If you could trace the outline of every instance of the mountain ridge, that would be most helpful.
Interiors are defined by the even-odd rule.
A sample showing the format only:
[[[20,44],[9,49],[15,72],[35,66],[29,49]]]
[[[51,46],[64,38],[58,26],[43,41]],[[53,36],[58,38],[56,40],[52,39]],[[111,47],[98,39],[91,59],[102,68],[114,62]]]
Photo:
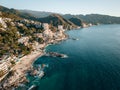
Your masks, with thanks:
[[[120,17],[118,17],[100,14],[88,14],[84,15],[80,14],[79,15],[65,14],[58,14],[62,16],[63,19],[64,17],[64,20],[68,20],[68,21],[74,23],[72,24],[80,25],[80,23],[77,23],[70,21],[71,17],[73,20],[73,18],[77,20],[77,21],[81,20],[81,21],[86,23],[88,24],[90,23],[95,25],[100,24],[120,24]],[[26,10],[28,11],[24,10],[20,11],[21,10],[13,9],[14,8],[10,9],[3,6],[0,6],[0,11],[4,11],[5,12],[14,14],[20,17],[33,20],[38,21],[42,19],[43,22],[43,19],[46,20],[45,18],[47,18],[51,15],[53,14],[57,14],[59,13],[48,12],[40,11]]]
[[[63,17],[58,14],[52,14],[48,16],[49,17],[39,18],[40,23],[41,22],[43,22],[51,24],[54,26],[63,25],[64,28],[67,28],[72,29],[70,28],[71,26],[75,28],[76,27],[77,27],[75,24],[68,20],[63,18]]]
[[[39,18],[27,12],[21,12],[15,9],[11,9],[1,6],[0,7],[0,11],[7,13],[13,14],[22,18],[28,19],[41,22],[44,23],[52,24],[50,23],[53,22],[53,24],[56,28],[58,25],[63,25],[65,29],[66,28],[72,29],[70,27],[71,24],[71,27],[76,27],[76,25],[75,25],[71,22],[70,21],[65,19],[61,16],[59,14],[55,14],[49,13],[50,14],[46,17]]]
[[[96,23],[103,24],[112,24],[117,23],[115,24],[120,24],[120,17],[116,16],[113,16],[101,14],[88,14],[84,15],[80,14],[72,15],[74,14],[60,14],[62,17],[68,20],[71,18],[76,18],[80,19],[85,22],[87,23],[98,24]],[[41,18],[46,17],[44,16],[39,16],[36,18]],[[34,14],[40,12],[38,11],[34,11]],[[51,14],[57,14],[59,13],[54,13],[56,12],[52,13],[51,11]],[[50,13],[50,11],[48,15],[46,15],[47,18],[50,14]],[[32,13],[28,12],[26,12],[30,14]],[[47,12],[43,12],[41,13],[45,13]]]

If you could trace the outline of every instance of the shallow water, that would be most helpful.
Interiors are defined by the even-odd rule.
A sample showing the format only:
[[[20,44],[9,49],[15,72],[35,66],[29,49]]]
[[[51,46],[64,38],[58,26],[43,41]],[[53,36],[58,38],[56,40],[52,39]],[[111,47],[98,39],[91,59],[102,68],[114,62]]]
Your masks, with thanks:
[[[68,58],[48,57],[44,56],[39,58],[35,61],[34,65],[39,64],[46,63],[44,64],[49,64],[49,68],[46,68],[45,72],[45,76],[41,79],[30,77],[28,78],[31,80],[29,84],[26,85],[30,86],[34,84],[38,86],[36,90],[120,90],[120,25],[101,25],[99,26],[95,26],[88,28],[83,28],[85,29],[67,31],[67,33],[70,37],[71,38],[77,38],[80,40],[75,40],[69,39],[60,43],[61,44],[51,45],[46,48],[47,53],[48,52],[57,52],[65,54],[69,56]]]

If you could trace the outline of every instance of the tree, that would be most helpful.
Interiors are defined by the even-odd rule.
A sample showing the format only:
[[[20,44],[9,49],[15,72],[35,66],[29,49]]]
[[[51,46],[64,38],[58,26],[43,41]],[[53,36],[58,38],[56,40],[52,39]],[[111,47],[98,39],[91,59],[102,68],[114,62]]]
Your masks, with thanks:
[[[42,44],[43,42],[44,44],[44,42],[43,38],[38,38],[38,42]]]
[[[0,28],[3,28],[2,24],[0,22]]]
[[[0,70],[0,77],[1,77],[5,74],[4,70]]]

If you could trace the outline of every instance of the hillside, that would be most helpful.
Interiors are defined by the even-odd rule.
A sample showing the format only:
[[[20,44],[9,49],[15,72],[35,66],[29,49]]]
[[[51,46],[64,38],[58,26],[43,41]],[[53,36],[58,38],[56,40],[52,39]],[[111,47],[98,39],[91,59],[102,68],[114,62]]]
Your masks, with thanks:
[[[75,15],[67,14],[62,16],[66,19],[75,18],[76,18],[76,17],[80,19],[84,22],[89,23],[96,24],[100,23],[98,24],[120,24],[120,17],[111,16],[107,15],[94,14],[82,15]]]
[[[33,51],[33,49],[30,43],[31,43],[35,41],[36,41],[34,34],[35,33],[39,33],[43,32],[43,29],[40,27],[41,23],[39,22],[37,22],[25,19],[19,17],[14,14],[10,13],[9,14],[4,12],[0,12],[0,47],[1,45],[0,50],[0,57],[2,57],[2,56],[7,54],[10,55],[17,55],[21,54],[25,55],[31,52],[32,49]],[[20,38],[29,38],[28,40],[29,42],[29,44],[26,45],[27,44],[19,43],[19,39],[22,39]],[[40,42],[39,40],[39,43],[42,43],[42,38],[39,38]]]
[[[77,15],[65,14],[66,15],[62,14],[55,14],[57,15],[61,15],[62,19],[63,17],[65,21],[66,22],[65,18],[66,20],[67,18],[67,22],[71,23],[70,22],[74,23],[75,25],[75,22],[72,22],[74,20],[69,21],[69,19],[74,18],[79,19],[84,22],[88,23],[97,24],[120,24],[120,17],[110,16],[108,15],[94,14],[80,15],[82,14]],[[9,13],[19,16],[19,17],[28,19],[37,21],[41,21],[50,22],[50,19],[55,19],[52,17],[50,17],[54,15],[51,15],[55,13],[49,12],[39,11],[25,10],[21,10],[11,9],[1,6],[0,7],[0,11],[7,13]],[[77,22],[76,25],[78,25]],[[54,21],[56,20],[51,20]]]
[[[76,25],[78,26],[82,26],[82,22],[83,24],[82,20],[81,20],[78,18],[70,18],[69,21],[70,21]]]
[[[63,25],[63,27],[69,29],[77,27],[77,26],[70,21],[65,19],[61,16],[57,14],[53,14],[47,17],[41,18],[39,18],[40,23],[41,22],[47,23],[51,24],[56,27],[59,25]]]
[[[11,14],[19,17],[31,20],[38,21],[43,23],[47,23],[51,24],[55,27],[57,28],[58,25],[63,25],[66,30],[66,28],[69,29],[74,28],[77,26],[71,22],[70,21],[65,19],[61,16],[58,14],[53,14],[49,12],[37,12],[37,13],[36,15],[36,11],[25,10],[21,11],[23,10],[10,9],[2,6],[0,6],[0,11],[4,12],[5,13]],[[43,18],[36,17],[39,16]]]
[[[71,18],[78,18],[82,20],[82,21],[87,23],[98,24],[98,23],[101,24],[116,24],[114,23],[119,24],[120,24],[120,17],[111,16],[107,15],[95,14],[90,14],[84,15],[80,14],[76,15],[67,14],[63,15],[65,14],[60,14],[62,17],[68,20]],[[54,13],[50,12],[46,12],[36,11],[27,10],[23,10],[24,13],[27,13],[32,15],[38,18],[48,17],[50,15]]]
[[[17,10],[12,8],[13,9],[6,8],[8,7],[0,6],[0,11],[5,13],[15,15],[19,17],[28,19],[32,20],[36,20],[37,22],[37,19],[35,17],[28,13],[24,12],[23,13]]]
[[[106,15],[93,14],[89,14],[84,16],[80,15],[76,16],[78,17],[89,23],[94,23],[94,24],[98,23],[103,24],[120,24],[120,17],[117,17]]]

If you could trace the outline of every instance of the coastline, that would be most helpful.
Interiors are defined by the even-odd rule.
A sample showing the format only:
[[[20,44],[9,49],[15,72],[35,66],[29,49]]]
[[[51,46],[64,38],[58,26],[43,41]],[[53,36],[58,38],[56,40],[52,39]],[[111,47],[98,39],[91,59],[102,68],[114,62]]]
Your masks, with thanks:
[[[14,66],[12,70],[14,73],[15,74],[9,77],[8,75],[8,78],[4,80],[3,79],[3,84],[2,89],[5,90],[11,90],[15,87],[19,86],[20,82],[21,83],[27,82],[26,76],[26,72],[31,68],[32,64],[35,60],[38,60],[36,59],[43,55],[43,52],[34,52],[21,58],[19,62]]]
[[[43,49],[38,51],[34,51],[27,55],[22,57],[21,59],[20,57],[19,63],[18,61],[14,67],[13,67],[11,71],[15,72],[14,73],[13,75],[6,77],[8,78],[4,80],[3,78],[3,85],[1,85],[2,89],[3,90],[11,90],[17,87],[22,83],[28,82],[26,78],[26,74],[29,69],[30,71],[30,69],[33,64],[37,59],[38,58],[42,56],[43,54],[44,56],[45,49],[46,47],[52,44],[55,44],[62,41],[67,39],[68,37],[69,36],[65,34],[65,33],[64,31],[63,36],[62,38],[52,39],[50,41],[43,44]]]

